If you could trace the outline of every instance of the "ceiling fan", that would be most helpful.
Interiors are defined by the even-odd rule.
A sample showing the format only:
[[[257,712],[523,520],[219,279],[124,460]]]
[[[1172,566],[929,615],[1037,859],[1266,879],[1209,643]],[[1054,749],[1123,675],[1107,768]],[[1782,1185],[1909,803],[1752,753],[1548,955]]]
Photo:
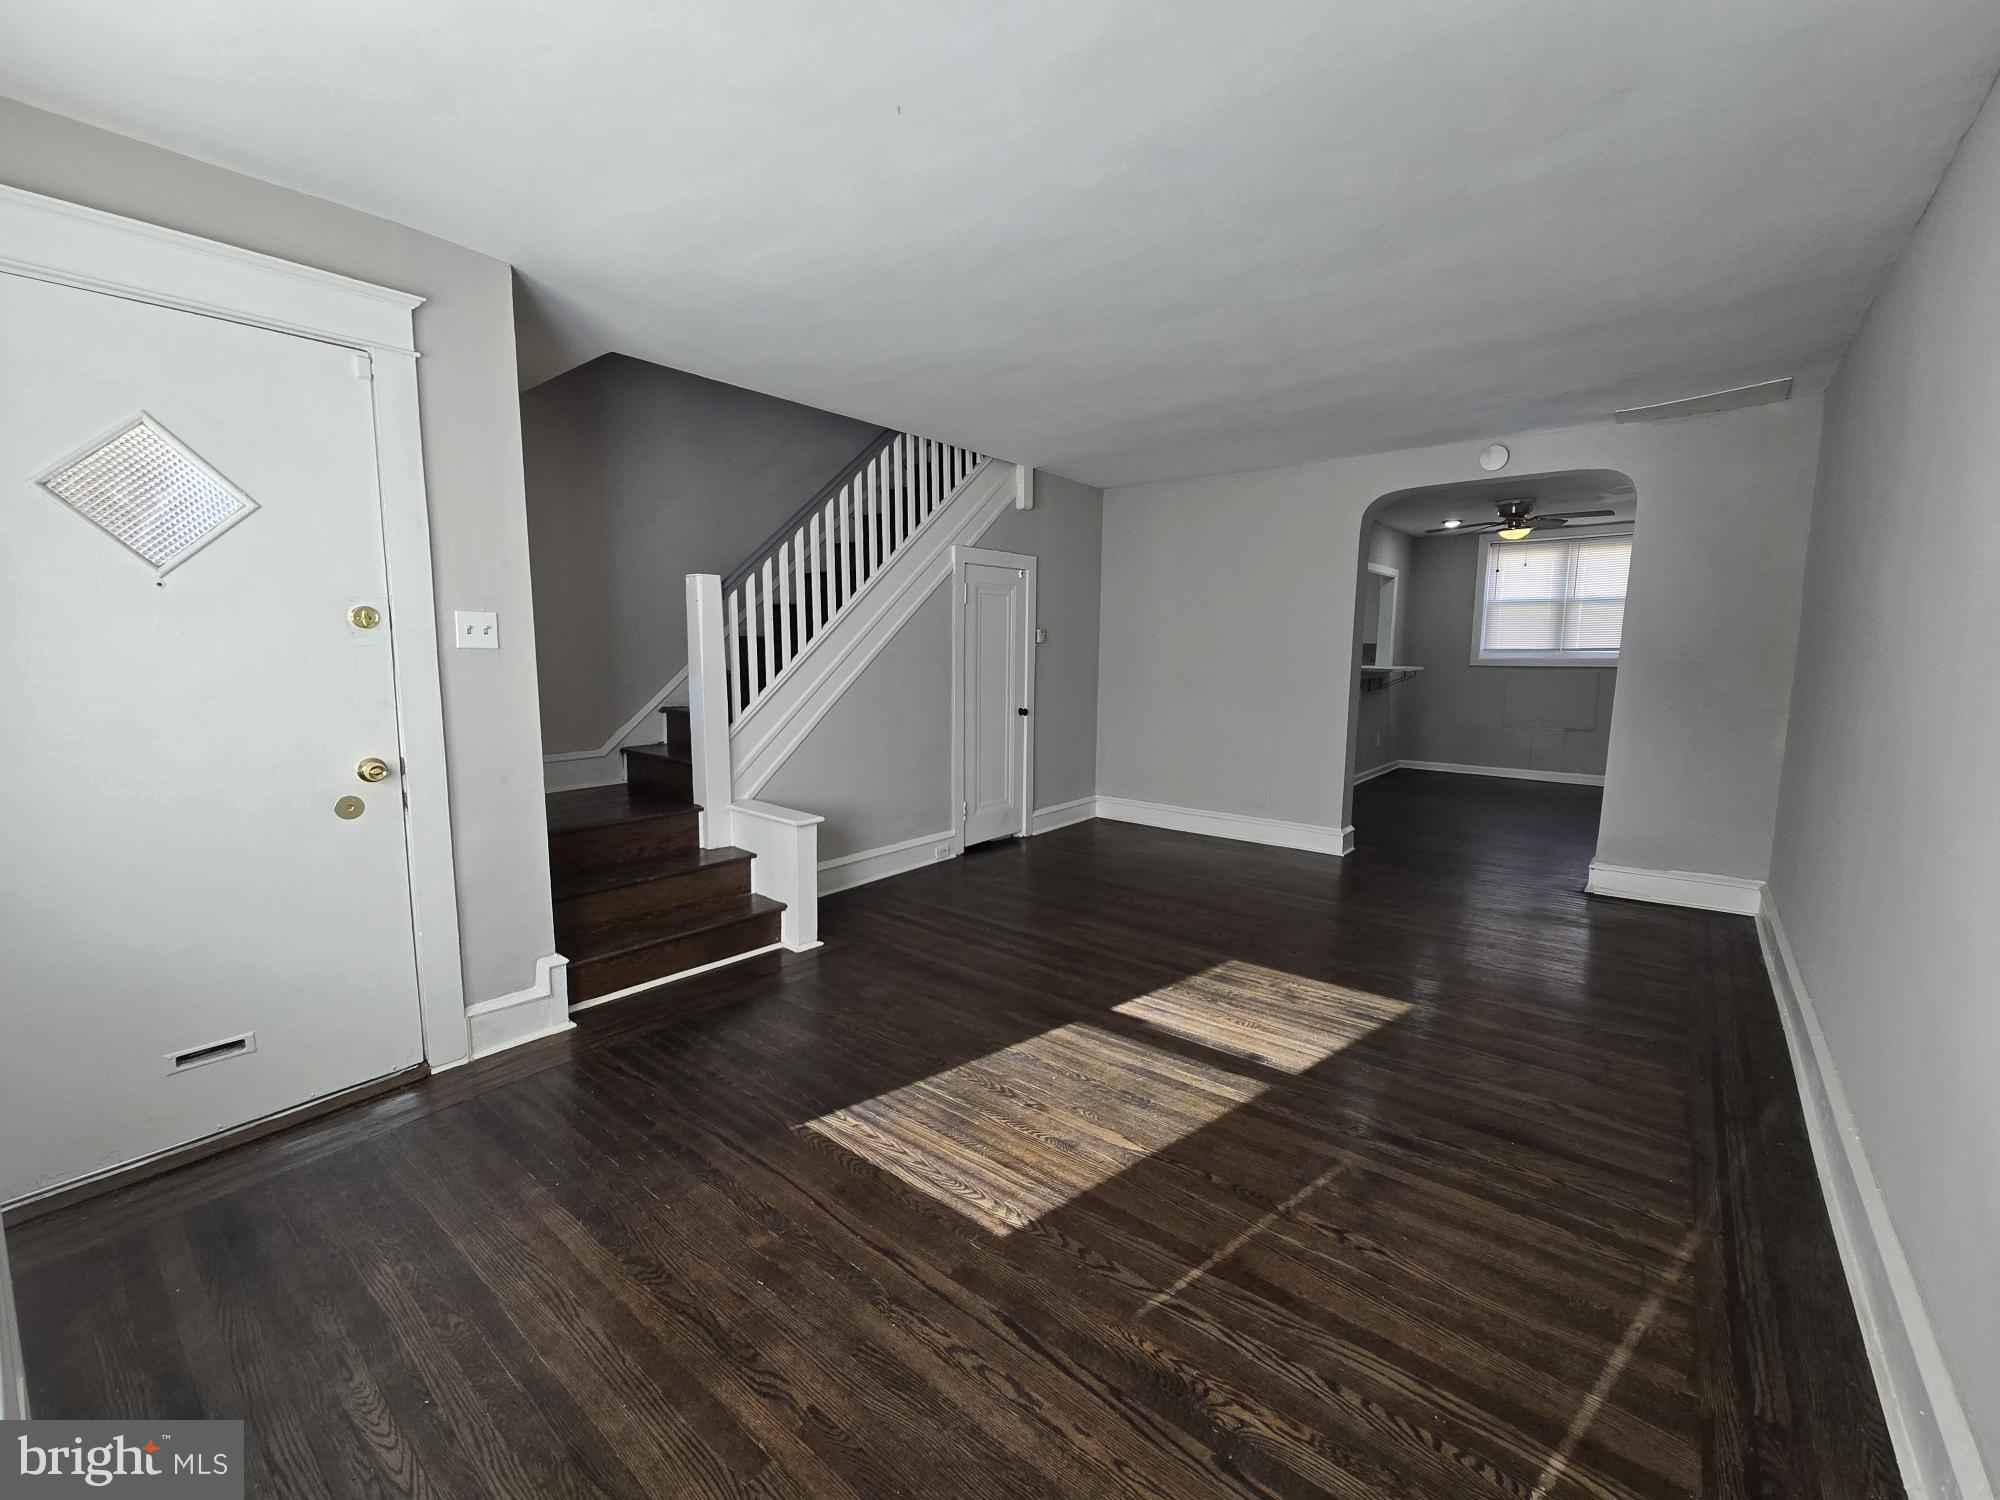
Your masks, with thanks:
[[[1532,514],[1536,502],[1533,497],[1518,497],[1496,502],[1499,518],[1493,521],[1473,523],[1449,522],[1445,525],[1428,529],[1427,534],[1496,532],[1501,539],[1511,541],[1523,539],[1538,530],[1559,528],[1577,520],[1608,518],[1616,514],[1611,510],[1597,510],[1538,515]]]

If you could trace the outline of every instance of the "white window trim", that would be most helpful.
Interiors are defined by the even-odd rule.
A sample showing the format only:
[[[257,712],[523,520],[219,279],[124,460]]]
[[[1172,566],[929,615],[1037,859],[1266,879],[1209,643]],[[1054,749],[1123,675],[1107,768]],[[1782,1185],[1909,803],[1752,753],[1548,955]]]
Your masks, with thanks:
[[[1622,649],[1610,652],[1488,653],[1483,650],[1483,631],[1487,607],[1488,585],[1491,577],[1490,552],[1497,540],[1495,533],[1481,533],[1478,538],[1479,548],[1472,620],[1470,664],[1477,667],[1525,666],[1529,667],[1614,668],[1619,665]],[[1561,528],[1552,540],[1582,536],[1595,537],[1633,536],[1633,522]]]

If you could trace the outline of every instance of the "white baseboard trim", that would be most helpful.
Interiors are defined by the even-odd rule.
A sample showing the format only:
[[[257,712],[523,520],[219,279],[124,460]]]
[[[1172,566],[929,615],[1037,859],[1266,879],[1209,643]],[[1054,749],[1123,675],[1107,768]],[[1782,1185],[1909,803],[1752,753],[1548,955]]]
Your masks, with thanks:
[[[1763,904],[1763,882],[1707,873],[1653,870],[1610,864],[1593,859],[1585,889],[1592,894],[1755,917]]]
[[[1833,1059],[1776,908],[1767,891],[1757,922],[1758,938],[1786,1036],[1810,1142],[1837,1245],[1906,1488],[1912,1500],[1992,1500],[1995,1490],[1980,1458],[1969,1423],[1867,1156]]]
[[[1233,840],[1339,856],[1352,852],[1354,836],[1353,826],[1341,827],[1306,824],[1233,813],[1174,806],[1124,798],[1100,796],[1095,800],[1097,817]]]
[[[29,1415],[27,1384],[11,1276],[3,1237],[0,1237],[0,1420],[25,1420]]]
[[[1604,775],[1415,760],[1399,759],[1357,775],[1353,780],[1355,785],[1396,770],[1416,770],[1507,779],[1602,787],[1605,783]]]
[[[853,888],[939,862],[937,846],[949,846],[951,858],[960,852],[956,837],[950,830],[904,840],[900,842],[823,861],[819,865],[819,893],[823,896]]]
[[[570,1008],[570,1015],[615,1001],[620,1000],[679,981],[726,967],[769,953],[786,950],[787,945],[780,941],[634,985],[580,1002]],[[807,951],[824,945],[816,941],[793,951]]]
[[[622,783],[626,780],[621,749],[630,744],[657,743],[645,727],[649,718],[685,687],[690,670],[685,665],[597,750],[558,752],[544,755],[544,783],[546,793]]]
[[[1097,817],[1097,797],[1091,795],[1036,810],[1032,815],[1030,826],[1032,834],[1041,834]]]
[[[466,1012],[470,1038],[470,1057],[475,1059],[570,1029],[566,972],[568,959],[558,953],[538,959],[536,982],[528,988],[469,1006]]]

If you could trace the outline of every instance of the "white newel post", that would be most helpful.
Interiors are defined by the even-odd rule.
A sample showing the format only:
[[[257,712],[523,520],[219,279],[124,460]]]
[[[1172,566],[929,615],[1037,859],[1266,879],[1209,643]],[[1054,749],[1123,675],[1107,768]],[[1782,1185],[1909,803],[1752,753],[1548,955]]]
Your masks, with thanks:
[[[731,835],[730,810],[733,801],[728,702],[728,681],[721,576],[697,573],[686,577],[689,712],[694,800],[703,809],[700,818],[700,842],[706,849],[727,843]]]

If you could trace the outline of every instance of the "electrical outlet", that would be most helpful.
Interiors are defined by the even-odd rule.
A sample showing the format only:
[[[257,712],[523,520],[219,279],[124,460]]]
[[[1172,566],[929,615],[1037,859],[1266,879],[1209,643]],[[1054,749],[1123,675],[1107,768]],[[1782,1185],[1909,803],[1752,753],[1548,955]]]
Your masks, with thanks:
[[[1381,749],[1383,745],[1383,735],[1378,731],[1374,737],[1374,748]]]
[[[944,860],[950,858],[952,853],[952,846],[947,842],[934,847],[934,860]]]

